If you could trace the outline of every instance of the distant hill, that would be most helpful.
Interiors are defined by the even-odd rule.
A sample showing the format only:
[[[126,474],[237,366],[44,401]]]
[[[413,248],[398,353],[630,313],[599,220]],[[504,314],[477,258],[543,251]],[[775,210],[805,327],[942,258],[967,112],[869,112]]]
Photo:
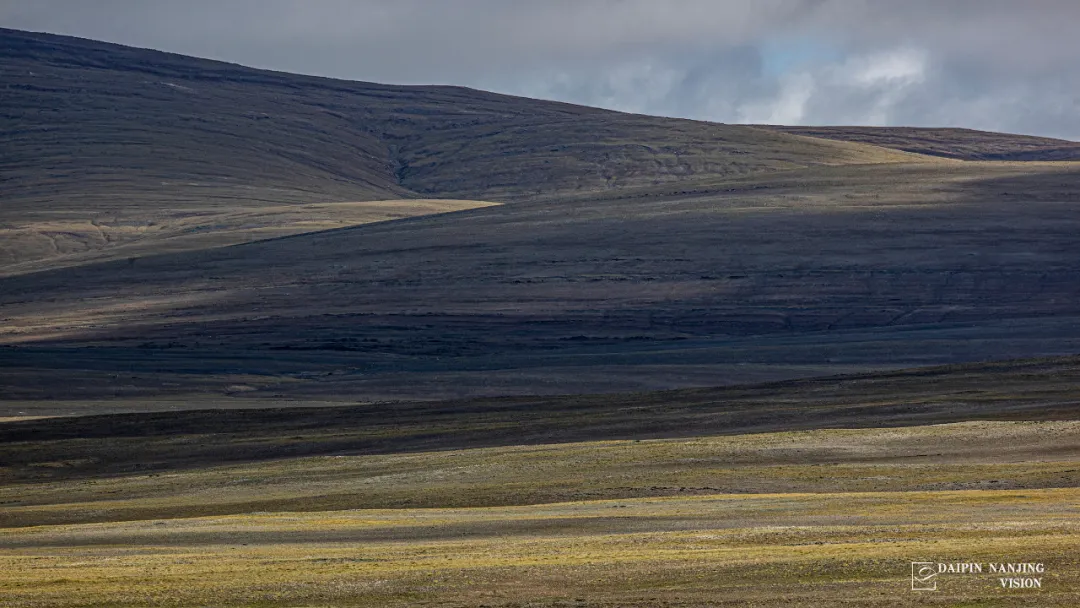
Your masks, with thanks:
[[[7,230],[6,244],[0,244],[0,266],[62,256],[68,264],[74,255],[174,233],[173,227],[189,225],[191,216],[210,217],[242,209],[250,216],[264,206],[412,198],[449,198],[505,202],[543,195],[601,190],[820,165],[911,160],[905,154],[858,144],[809,139],[753,128],[633,115],[452,87],[378,85],[263,71],[230,64],[74,38],[0,29],[0,73],[3,77],[0,132],[5,148],[0,160],[0,230]]]
[[[49,403],[53,414],[94,407],[96,400],[131,399],[130,409],[198,389],[209,399],[391,399],[513,394],[609,392],[703,386],[942,363],[1080,353],[1080,164],[971,161],[989,155],[1046,154],[1061,142],[965,131],[844,129],[820,133],[641,116],[455,88],[387,86],[290,75],[76,39],[0,30],[3,153],[0,163],[0,401]],[[881,145],[830,139],[857,132]],[[14,413],[40,409],[15,403]]]
[[[955,128],[875,127],[830,127],[774,126],[770,125],[762,127],[781,132],[834,140],[856,142],[927,155],[966,160],[1029,161],[1080,161],[1080,143],[1058,139]]]
[[[455,87],[391,86],[299,76],[73,38],[0,29],[0,68],[4,76],[4,195],[10,204],[37,204],[48,195],[51,205],[118,204],[150,193],[155,200],[181,203],[198,199],[324,202],[426,195],[459,198],[517,198],[538,193],[647,184],[695,176],[724,175],[816,165],[904,160],[895,152],[788,136],[753,128],[624,114],[579,106],[500,95]]]

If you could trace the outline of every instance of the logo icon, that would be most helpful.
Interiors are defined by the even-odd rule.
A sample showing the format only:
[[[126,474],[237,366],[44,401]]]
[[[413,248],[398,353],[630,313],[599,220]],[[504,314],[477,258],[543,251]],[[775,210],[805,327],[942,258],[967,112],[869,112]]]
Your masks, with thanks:
[[[912,562],[911,587],[913,591],[937,591],[937,573],[934,562]]]

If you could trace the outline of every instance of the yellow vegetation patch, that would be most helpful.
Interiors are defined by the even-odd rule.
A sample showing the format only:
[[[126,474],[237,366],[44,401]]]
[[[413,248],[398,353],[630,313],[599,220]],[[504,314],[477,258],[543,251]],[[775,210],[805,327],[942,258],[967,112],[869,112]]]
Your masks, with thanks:
[[[726,599],[774,606],[844,597],[856,602],[880,599],[897,606],[920,602],[908,589],[910,560],[1039,561],[1048,567],[1038,605],[1073,605],[1080,578],[1075,547],[1080,540],[1080,489],[1054,490],[716,496],[565,503],[530,507],[291,513],[12,529],[0,535],[0,590],[10,606],[34,606],[198,604],[258,606],[326,605],[363,606],[434,604],[447,606],[504,605],[555,605],[581,598],[600,606],[660,605],[647,602],[708,603],[709,594],[723,593]],[[975,601],[1001,597],[993,576],[942,579],[942,597]]]
[[[152,216],[143,210],[128,218],[113,217],[94,220],[83,219],[65,220],[53,219],[22,222],[15,226],[0,229],[0,276],[8,276],[87,263],[219,247],[291,235],[495,205],[491,202],[444,199],[405,199],[399,200],[260,206],[241,203],[232,209],[214,205],[203,210],[189,208],[173,213],[163,210]]]

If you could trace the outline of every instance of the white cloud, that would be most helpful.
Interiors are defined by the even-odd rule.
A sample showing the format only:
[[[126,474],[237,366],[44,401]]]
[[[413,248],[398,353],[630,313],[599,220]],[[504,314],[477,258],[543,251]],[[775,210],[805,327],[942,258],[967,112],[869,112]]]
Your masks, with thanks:
[[[758,100],[744,104],[739,108],[737,116],[738,122],[756,124],[776,124],[785,125],[800,124],[805,121],[807,105],[815,93],[816,85],[814,76],[806,71],[782,77],[779,92],[774,99]]]
[[[867,125],[884,126],[892,124],[894,111],[914,89],[925,84],[928,61],[928,54],[923,50],[906,48],[877,53],[848,60],[844,65],[830,71],[830,96],[844,95],[844,90],[852,88],[861,89],[862,98],[866,100],[857,115],[851,117],[847,122]]]
[[[927,61],[927,53],[919,49],[898,49],[856,58],[847,61],[841,69],[844,73],[850,74],[850,80],[855,84],[866,87],[904,87],[924,81]]]
[[[801,66],[797,71],[781,75],[776,91],[764,97],[750,100],[740,106],[737,114],[739,122],[775,124],[842,124],[890,125],[895,110],[913,90],[926,82],[929,55],[920,49],[899,48],[833,61]]]

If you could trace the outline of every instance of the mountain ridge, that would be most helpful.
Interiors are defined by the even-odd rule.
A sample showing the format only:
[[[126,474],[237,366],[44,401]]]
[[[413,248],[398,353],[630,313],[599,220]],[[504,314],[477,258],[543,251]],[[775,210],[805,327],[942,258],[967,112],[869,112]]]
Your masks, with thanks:
[[[307,109],[303,118],[313,121],[312,110],[318,110],[322,118],[347,119],[390,149],[375,172],[387,181],[368,180],[379,194],[400,194],[391,178],[408,170],[418,154],[430,162],[424,152],[443,154],[443,150],[424,151],[429,139],[421,130],[448,132],[455,145],[490,137],[510,127],[501,119],[529,117],[522,130],[552,128],[538,119],[593,118],[599,128],[625,120],[628,129],[655,129],[657,124],[677,127],[683,132],[694,129],[713,129],[712,134],[734,133],[746,141],[756,135],[791,144],[800,140],[764,136],[762,131],[743,126],[636,115],[553,101],[545,101],[449,86],[387,85],[272,72],[226,63],[73,38],[0,30],[0,51],[8,77],[7,117],[21,119],[23,131],[34,129],[35,120],[55,129],[57,121],[34,115],[14,115],[21,100],[10,91],[45,92],[27,76],[36,65],[40,69],[76,68],[84,72],[66,87],[70,93],[105,96],[115,101],[127,96],[148,95],[145,100],[135,99],[163,112],[183,110],[199,117],[199,104],[212,103],[214,93],[229,95],[251,93],[237,100],[249,105],[236,119],[261,120],[278,119],[277,113],[266,112],[257,96],[260,90],[198,90],[197,83],[212,83],[224,86],[273,85],[274,102],[291,101],[297,105],[289,110]],[[126,80],[127,91],[115,91],[89,77],[98,71],[150,74],[179,82]],[[840,153],[853,149],[866,153],[868,148],[853,148],[820,142],[812,153]],[[364,133],[343,131],[334,136],[358,142],[365,142]],[[88,105],[69,122],[88,123],[93,105]],[[337,97],[305,98],[323,92],[361,96],[353,100]],[[582,133],[562,133],[562,147],[581,139]],[[417,190],[420,194],[455,194],[430,187]],[[827,162],[827,154],[820,159],[794,155],[797,159]],[[235,112],[235,108],[213,107],[209,110]],[[172,133],[157,133],[159,139],[170,140]],[[561,156],[573,156],[574,150],[562,149]],[[280,97],[283,90],[295,93],[292,98]],[[183,96],[201,94],[196,103]],[[48,98],[34,100],[47,108]],[[597,159],[584,158],[585,163],[597,164]],[[396,186],[408,188],[407,178]],[[380,105],[390,95],[391,105]]]
[[[806,138],[748,127],[644,116],[485,92],[460,87],[384,85],[269,72],[226,63],[73,38],[0,29],[0,70],[4,75],[1,131],[7,151],[0,159],[0,227],[19,237],[0,252],[12,264],[32,264],[55,249],[76,254],[148,237],[162,226],[185,226],[191,215],[213,216],[239,209],[247,213],[281,206],[382,200],[441,198],[504,202],[820,165],[928,160],[923,157],[858,144]]]
[[[9,33],[7,41],[32,39],[17,58],[0,56],[5,76],[3,130],[10,153],[0,157],[0,229],[24,231],[25,239],[73,243],[61,259],[7,239],[23,272],[0,276],[0,340],[12,404],[57,398],[56,387],[78,386],[78,398],[131,389],[144,398],[170,394],[179,368],[185,383],[269,395],[370,399],[663,389],[991,359],[1080,353],[1077,243],[1080,164],[972,161],[942,158],[749,126],[641,116],[458,89],[351,84],[213,64],[209,80],[188,80],[114,68],[154,55],[98,43],[87,70],[70,63],[81,42],[66,39],[56,62],[47,57],[51,37]],[[373,199],[396,199],[386,209],[418,204],[413,218],[363,205]],[[205,63],[169,55],[170,75]],[[85,379],[105,371],[123,379],[99,389]],[[357,214],[371,213],[386,221],[363,223]]]

